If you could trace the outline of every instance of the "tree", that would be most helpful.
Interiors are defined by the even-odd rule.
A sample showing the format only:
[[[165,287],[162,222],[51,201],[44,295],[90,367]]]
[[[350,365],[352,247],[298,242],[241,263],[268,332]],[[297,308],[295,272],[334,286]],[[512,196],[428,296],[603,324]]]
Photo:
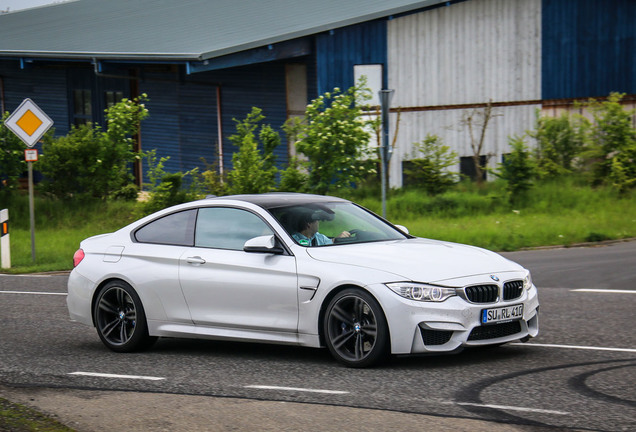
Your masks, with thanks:
[[[541,116],[537,110],[536,129],[528,134],[538,142],[535,151],[535,158],[537,162],[537,173],[540,178],[548,178],[571,173],[574,169],[574,162],[581,152],[585,142],[585,136],[589,123],[582,117],[573,117],[564,112],[558,117]]]
[[[619,103],[625,94],[612,93],[605,102],[591,101],[589,108],[592,113],[593,119],[588,143],[584,155],[590,169],[594,184],[609,184],[622,192],[636,184],[636,130],[632,124],[632,117],[636,114],[636,110],[627,110]]]
[[[308,172],[308,181],[309,189],[320,194],[333,193],[349,189],[367,176],[370,168],[365,168],[364,159],[370,156],[369,146],[370,132],[365,126],[369,123],[362,118],[364,102],[370,99],[370,92],[363,80],[343,93],[337,88],[313,100],[307,107],[304,127],[296,145],[298,150],[308,158],[304,163]]]
[[[1,117],[0,128],[0,190],[5,191],[9,191],[18,187],[18,180],[21,175],[26,169],[26,164],[24,160],[24,154],[25,144],[11,131],[3,124],[10,113],[6,113]]]
[[[275,166],[274,150],[280,143],[280,136],[268,125],[262,125],[259,137],[262,144],[263,152],[259,150],[255,133],[259,125],[265,118],[260,108],[253,107],[251,112],[242,120],[234,119],[237,133],[228,138],[240,149],[232,156],[233,169],[228,173],[229,187],[229,192],[234,194],[249,193],[259,193],[268,192],[274,189],[277,170]]]
[[[468,128],[473,161],[475,169],[476,179],[479,186],[483,183],[484,173],[484,167],[481,163],[481,157],[485,141],[486,132],[490,121],[494,117],[500,115],[493,112],[492,101],[491,99],[482,110],[476,109],[471,111],[464,116],[462,123]],[[478,129],[479,135],[475,137],[475,129]],[[487,159],[493,156],[488,153]]]
[[[410,160],[411,167],[405,169],[405,174],[412,180],[413,184],[421,187],[426,190],[429,194],[434,195],[444,192],[456,182],[456,174],[449,172],[447,169],[457,163],[457,154],[450,150],[449,146],[444,145],[440,137],[436,135],[429,135],[422,141],[414,145],[416,150],[413,155],[418,157]]]
[[[124,99],[106,110],[107,130],[91,124],[73,126],[67,136],[56,138],[45,138],[42,155],[39,162],[40,168],[46,179],[43,186],[44,190],[60,198],[84,196],[105,199],[119,195],[122,190],[128,189],[133,180],[130,170],[130,165],[139,155],[134,152],[132,136],[136,135],[141,121],[149,115],[144,103],[147,98],[146,94],[132,100]]]
[[[532,180],[535,175],[535,166],[532,160],[530,150],[526,147],[525,142],[523,137],[514,136],[509,138],[509,143],[513,151],[506,156],[496,175],[506,181],[506,189],[508,193],[509,201],[513,203],[517,202],[523,198],[524,193],[532,187]]]

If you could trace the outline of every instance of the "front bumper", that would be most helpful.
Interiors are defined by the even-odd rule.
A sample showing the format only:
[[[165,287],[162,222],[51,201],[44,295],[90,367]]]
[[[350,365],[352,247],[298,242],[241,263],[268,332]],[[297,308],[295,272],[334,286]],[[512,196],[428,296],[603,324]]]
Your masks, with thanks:
[[[391,297],[383,294],[383,304],[389,326],[391,341],[391,353],[396,354],[438,353],[458,351],[464,347],[494,345],[537,336],[539,331],[539,305],[537,288],[533,285],[529,290],[525,290],[520,297],[509,301],[499,301],[495,303],[479,304],[471,303],[458,295],[441,302],[420,302],[404,299],[392,293]],[[481,325],[480,318],[483,310],[498,307],[510,306],[524,304],[523,317],[519,320],[485,325]]]

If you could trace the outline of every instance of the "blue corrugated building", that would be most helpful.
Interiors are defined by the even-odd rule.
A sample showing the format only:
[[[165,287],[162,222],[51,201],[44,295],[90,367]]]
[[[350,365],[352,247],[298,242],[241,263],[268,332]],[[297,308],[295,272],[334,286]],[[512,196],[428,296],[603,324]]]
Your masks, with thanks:
[[[103,109],[122,98],[148,93],[150,117],[143,122],[138,147],[171,158],[166,168],[172,171],[186,171],[205,162],[229,169],[234,148],[227,138],[235,132],[233,118],[242,119],[255,106],[262,108],[269,124],[278,129],[288,117],[301,114],[308,101],[335,87],[345,89],[354,84],[354,67],[360,65],[382,65],[382,88],[399,82],[402,93],[425,91],[419,82],[430,78],[435,64],[407,71],[401,70],[405,56],[426,56],[439,48],[438,56],[462,56],[462,33],[457,30],[455,42],[444,46],[426,38],[423,52],[411,52],[399,42],[420,37],[421,29],[399,24],[414,16],[433,17],[443,8],[445,25],[454,25],[455,15],[475,11],[475,20],[484,19],[494,7],[521,8],[531,4],[540,16],[530,17],[512,12],[510,20],[536,19],[540,30],[530,35],[539,54],[518,60],[537,64],[540,76],[518,75],[514,68],[504,72],[510,82],[535,80],[538,90],[520,98],[506,96],[493,102],[503,107],[566,104],[577,98],[600,97],[615,91],[627,93],[627,101],[636,99],[636,2],[629,0],[485,0],[442,1],[374,0],[296,0],[292,2],[269,0],[108,0],[82,0],[0,15],[0,109],[12,112],[26,96],[34,100],[55,122],[56,135],[66,134],[72,125],[89,121],[103,123]],[[450,112],[481,105],[488,99],[427,99],[423,93],[421,100],[398,103],[406,116],[399,134],[414,140],[434,130],[406,117],[408,113]],[[468,80],[477,87],[482,86],[489,77],[460,75],[469,71],[436,70],[436,89],[455,89],[454,79]],[[490,46],[478,46],[478,62],[488,62],[499,54]],[[277,150],[279,163],[285,164],[290,151],[286,142]],[[400,162],[407,157],[406,150],[393,161],[395,178],[401,173]],[[524,120],[513,120],[511,128],[523,131],[533,127]],[[392,50],[401,51],[401,59],[392,60]],[[458,150],[462,143],[449,143]]]

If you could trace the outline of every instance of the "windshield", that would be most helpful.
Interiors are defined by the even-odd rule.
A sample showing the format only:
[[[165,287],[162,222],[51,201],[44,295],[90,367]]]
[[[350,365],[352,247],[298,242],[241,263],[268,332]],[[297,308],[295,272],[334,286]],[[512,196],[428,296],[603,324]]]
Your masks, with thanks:
[[[372,213],[350,202],[336,202],[332,203],[307,204],[273,208],[268,209],[298,244],[303,246],[314,247],[367,242],[405,239],[407,236]]]

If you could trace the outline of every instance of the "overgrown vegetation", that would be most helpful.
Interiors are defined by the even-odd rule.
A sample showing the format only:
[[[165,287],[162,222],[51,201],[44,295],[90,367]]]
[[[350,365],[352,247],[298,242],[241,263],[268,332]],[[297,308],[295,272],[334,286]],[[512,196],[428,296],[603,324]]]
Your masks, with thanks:
[[[133,184],[133,178],[130,172],[130,164],[141,156],[133,151],[133,136],[137,133],[140,123],[149,114],[144,105],[147,96],[143,95],[133,100],[124,99],[106,110],[107,130],[91,123],[73,127],[68,135],[55,138],[49,133],[45,138],[40,159],[37,164],[40,171],[44,174],[45,178],[40,187],[42,191],[61,199],[70,199],[97,198],[101,199],[118,198],[134,199],[137,195],[137,191]]]
[[[592,187],[574,178],[539,182],[527,192],[526,199],[514,206],[508,202],[505,182],[498,180],[479,187],[469,182],[462,182],[452,189],[432,197],[418,189],[393,191],[387,202],[387,218],[393,222],[406,226],[413,235],[471,244],[501,251],[537,246],[575,244],[580,242],[631,238],[636,236],[636,191],[630,189],[621,198],[615,189],[609,186]],[[30,237],[27,196],[17,195],[9,202],[2,200],[2,208],[10,208],[12,257],[13,272],[67,270],[72,267],[72,256],[82,240],[90,236],[114,231],[135,220],[146,203],[121,201],[65,201],[36,198],[36,264],[31,263]],[[376,213],[381,212],[381,203],[377,195],[359,190],[348,196]]]
[[[73,430],[50,418],[42,414],[23,405],[14,403],[0,397],[0,431],[15,432],[30,432],[34,431],[47,432],[73,432]]]
[[[377,121],[360,120],[368,93],[363,81],[343,93],[337,89],[310,102],[304,118],[294,118],[282,126],[290,146],[296,145],[297,155],[283,169],[276,164],[275,153],[282,139],[256,106],[242,119],[235,119],[236,131],[229,139],[236,147],[231,170],[220,176],[216,166],[205,163],[204,171],[166,172],[167,156],[158,156],[156,150],[135,154],[132,140],[144,118],[149,114],[144,105],[145,98],[125,100],[107,110],[106,130],[94,125],[75,126],[66,137],[46,136],[43,153],[35,168],[45,174],[36,203],[36,264],[31,264],[27,199],[18,188],[18,179],[25,169],[22,143],[0,124],[0,166],[2,170],[0,208],[10,208],[13,264],[20,271],[69,269],[72,254],[84,237],[116,230],[135,219],[165,207],[203,197],[207,194],[258,193],[276,190],[333,194],[356,200],[379,213],[377,156],[369,146],[370,132],[377,129]],[[636,199],[636,132],[633,125],[634,110],[625,110],[620,102],[623,95],[613,93],[605,100],[586,103],[587,118],[575,113],[554,117],[537,116],[535,129],[522,136],[509,138],[511,151],[495,172],[499,180],[478,185],[459,178],[450,171],[458,156],[434,134],[413,145],[416,150],[405,172],[412,184],[401,190],[390,191],[386,214],[392,221],[408,226],[415,235],[468,243],[499,250],[511,250],[523,247],[636,237]],[[132,184],[131,163],[145,157],[147,201],[136,202],[137,188]],[[483,137],[486,120],[477,121],[476,113],[465,122],[473,128],[483,124],[479,137]],[[477,148],[483,139],[472,138]]]

